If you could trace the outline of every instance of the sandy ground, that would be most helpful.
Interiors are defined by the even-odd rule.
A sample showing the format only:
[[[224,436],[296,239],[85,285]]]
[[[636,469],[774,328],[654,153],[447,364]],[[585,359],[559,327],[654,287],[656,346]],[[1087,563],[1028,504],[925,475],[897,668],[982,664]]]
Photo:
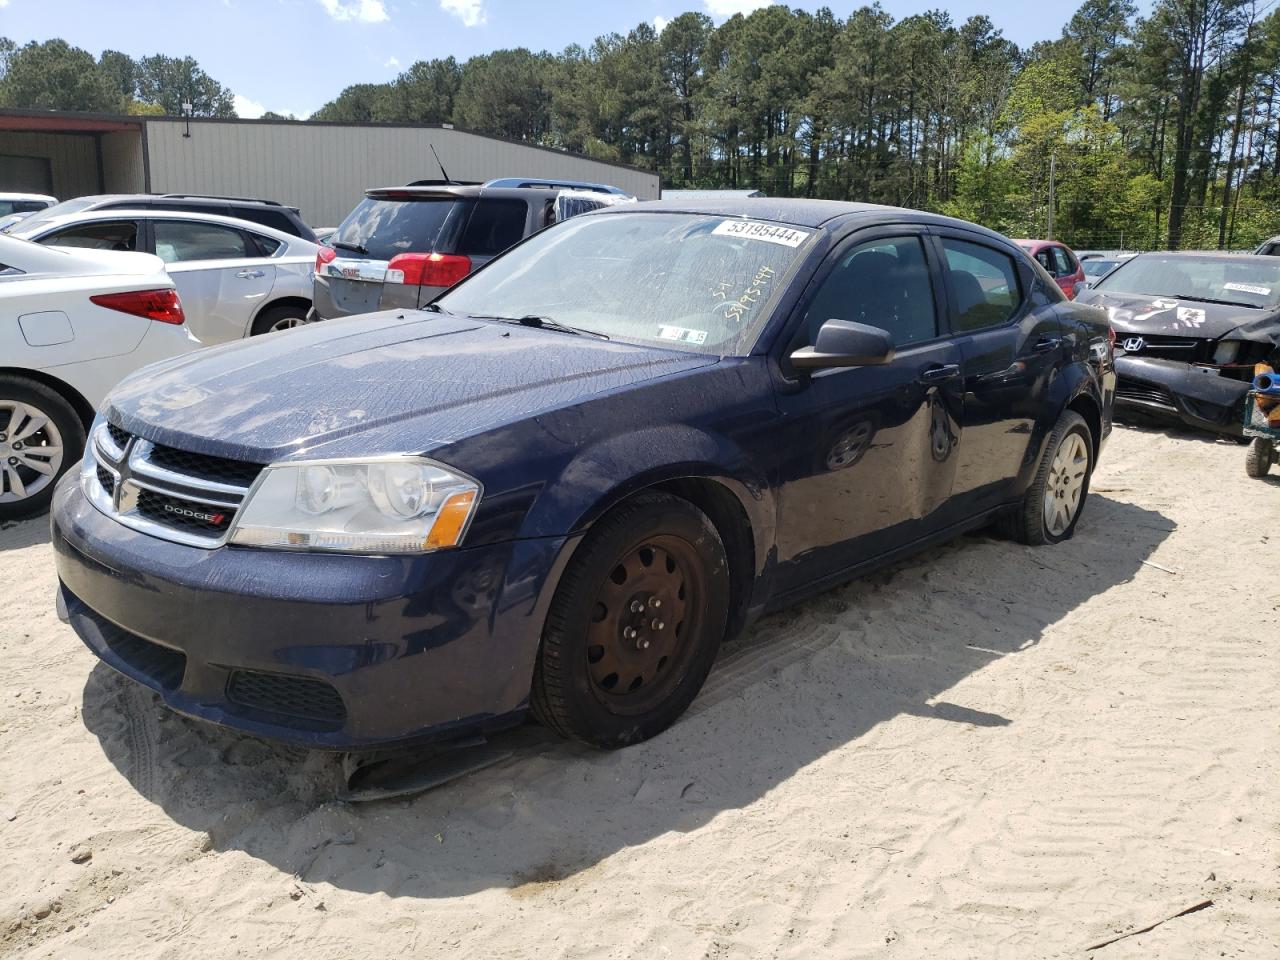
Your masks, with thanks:
[[[333,801],[340,773],[332,758],[296,753],[181,719],[98,663],[53,615],[53,559],[42,521],[0,530],[0,955],[28,957],[570,958],[1026,958],[1085,955],[1087,948],[1212,900],[1212,905],[1087,954],[1111,958],[1280,957],[1280,567],[1263,565],[1280,547],[1280,478],[1246,479],[1242,447],[1124,428],[1110,441],[1077,537],[1062,547],[1033,550],[976,535],[764,621],[727,650],[691,714],[658,740],[613,754],[589,753],[524,730],[516,758],[414,799],[351,806]]]

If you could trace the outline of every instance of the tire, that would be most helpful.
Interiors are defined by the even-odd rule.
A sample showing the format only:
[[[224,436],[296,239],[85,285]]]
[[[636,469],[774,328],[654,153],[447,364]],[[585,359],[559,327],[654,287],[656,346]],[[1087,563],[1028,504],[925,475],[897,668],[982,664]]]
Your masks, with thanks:
[[[86,429],[73,407],[63,396],[43,384],[22,377],[0,376],[0,443],[0,521],[17,520],[39,515],[47,511],[58,479],[78,463],[83,453]]]
[[[1084,418],[1069,409],[1062,414],[1049,437],[1041,463],[1020,507],[1006,519],[1003,528],[1014,540],[1029,545],[1042,545],[1062,542],[1072,537],[1086,502],[1094,461],[1092,437]],[[1068,467],[1081,467],[1062,472],[1063,463],[1058,459],[1062,452]]]
[[[1245,467],[1247,475],[1254,478],[1261,478],[1267,475],[1271,464],[1275,456],[1275,446],[1273,441],[1268,439],[1259,437],[1254,439],[1246,456]]]
[[[304,323],[308,312],[307,308],[289,305],[284,305],[263,310],[255,319],[251,328],[251,336],[256,336],[284,329],[288,329]]]
[[[708,517],[686,500],[664,494],[642,494],[616,508],[598,522],[567,566],[552,601],[534,673],[530,704],[536,719],[561,736],[602,748],[618,748],[650,738],[668,728],[688,707],[706,680],[726,629],[731,588],[724,544]]]

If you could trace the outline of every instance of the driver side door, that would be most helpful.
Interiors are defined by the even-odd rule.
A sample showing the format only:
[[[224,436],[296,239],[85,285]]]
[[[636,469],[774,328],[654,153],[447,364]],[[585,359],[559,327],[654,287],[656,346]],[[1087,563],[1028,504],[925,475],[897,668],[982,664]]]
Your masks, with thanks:
[[[944,293],[935,252],[922,228],[898,226],[860,232],[836,248],[816,273],[790,323],[777,391],[784,448],[792,453],[779,464],[778,591],[794,592],[934,533],[954,521],[948,510],[962,420],[962,358],[947,329]],[[868,324],[890,332],[897,352],[888,364],[824,369],[806,375],[787,368],[786,357],[800,347],[812,345],[823,322],[833,318]]]

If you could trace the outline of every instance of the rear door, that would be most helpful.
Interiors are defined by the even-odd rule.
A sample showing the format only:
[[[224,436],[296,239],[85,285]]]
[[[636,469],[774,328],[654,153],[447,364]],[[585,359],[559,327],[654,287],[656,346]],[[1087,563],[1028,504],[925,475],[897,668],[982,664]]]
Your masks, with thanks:
[[[936,248],[945,269],[950,324],[963,358],[964,442],[959,448],[954,488],[957,508],[969,516],[1005,502],[1011,495],[1035,434],[1034,427],[1049,415],[1049,390],[1068,353],[1056,311],[1061,299],[1029,266],[983,236],[949,228],[933,228]]]
[[[263,256],[253,239],[244,231],[221,224],[198,221],[156,219],[149,221],[153,250],[162,259],[179,292],[191,331],[202,343],[213,344],[241,338],[246,335],[251,319],[268,296],[275,281],[276,267],[269,258]]]

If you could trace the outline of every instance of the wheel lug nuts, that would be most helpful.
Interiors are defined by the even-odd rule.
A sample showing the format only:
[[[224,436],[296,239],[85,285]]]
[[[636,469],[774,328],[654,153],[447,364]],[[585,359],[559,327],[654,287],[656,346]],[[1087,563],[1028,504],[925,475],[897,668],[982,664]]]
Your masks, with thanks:
[[[650,601],[650,606],[656,609],[661,607],[661,601],[658,597],[653,597]]]
[[[626,627],[623,632],[624,637],[628,639],[633,639],[637,636],[638,632],[634,627]]]
[[[639,600],[633,600],[630,605],[631,612],[638,613],[645,611],[645,604]]]
[[[665,624],[659,619],[656,618],[651,621],[650,626],[654,631],[660,631],[664,628]]]
[[[13,450],[20,450],[24,448],[24,444],[20,441],[12,443]]]
[[[642,649],[646,649],[650,646],[650,642],[647,640],[642,641],[640,645]]]
[[[8,463],[13,466],[18,465],[19,461],[17,457],[8,457]]]

